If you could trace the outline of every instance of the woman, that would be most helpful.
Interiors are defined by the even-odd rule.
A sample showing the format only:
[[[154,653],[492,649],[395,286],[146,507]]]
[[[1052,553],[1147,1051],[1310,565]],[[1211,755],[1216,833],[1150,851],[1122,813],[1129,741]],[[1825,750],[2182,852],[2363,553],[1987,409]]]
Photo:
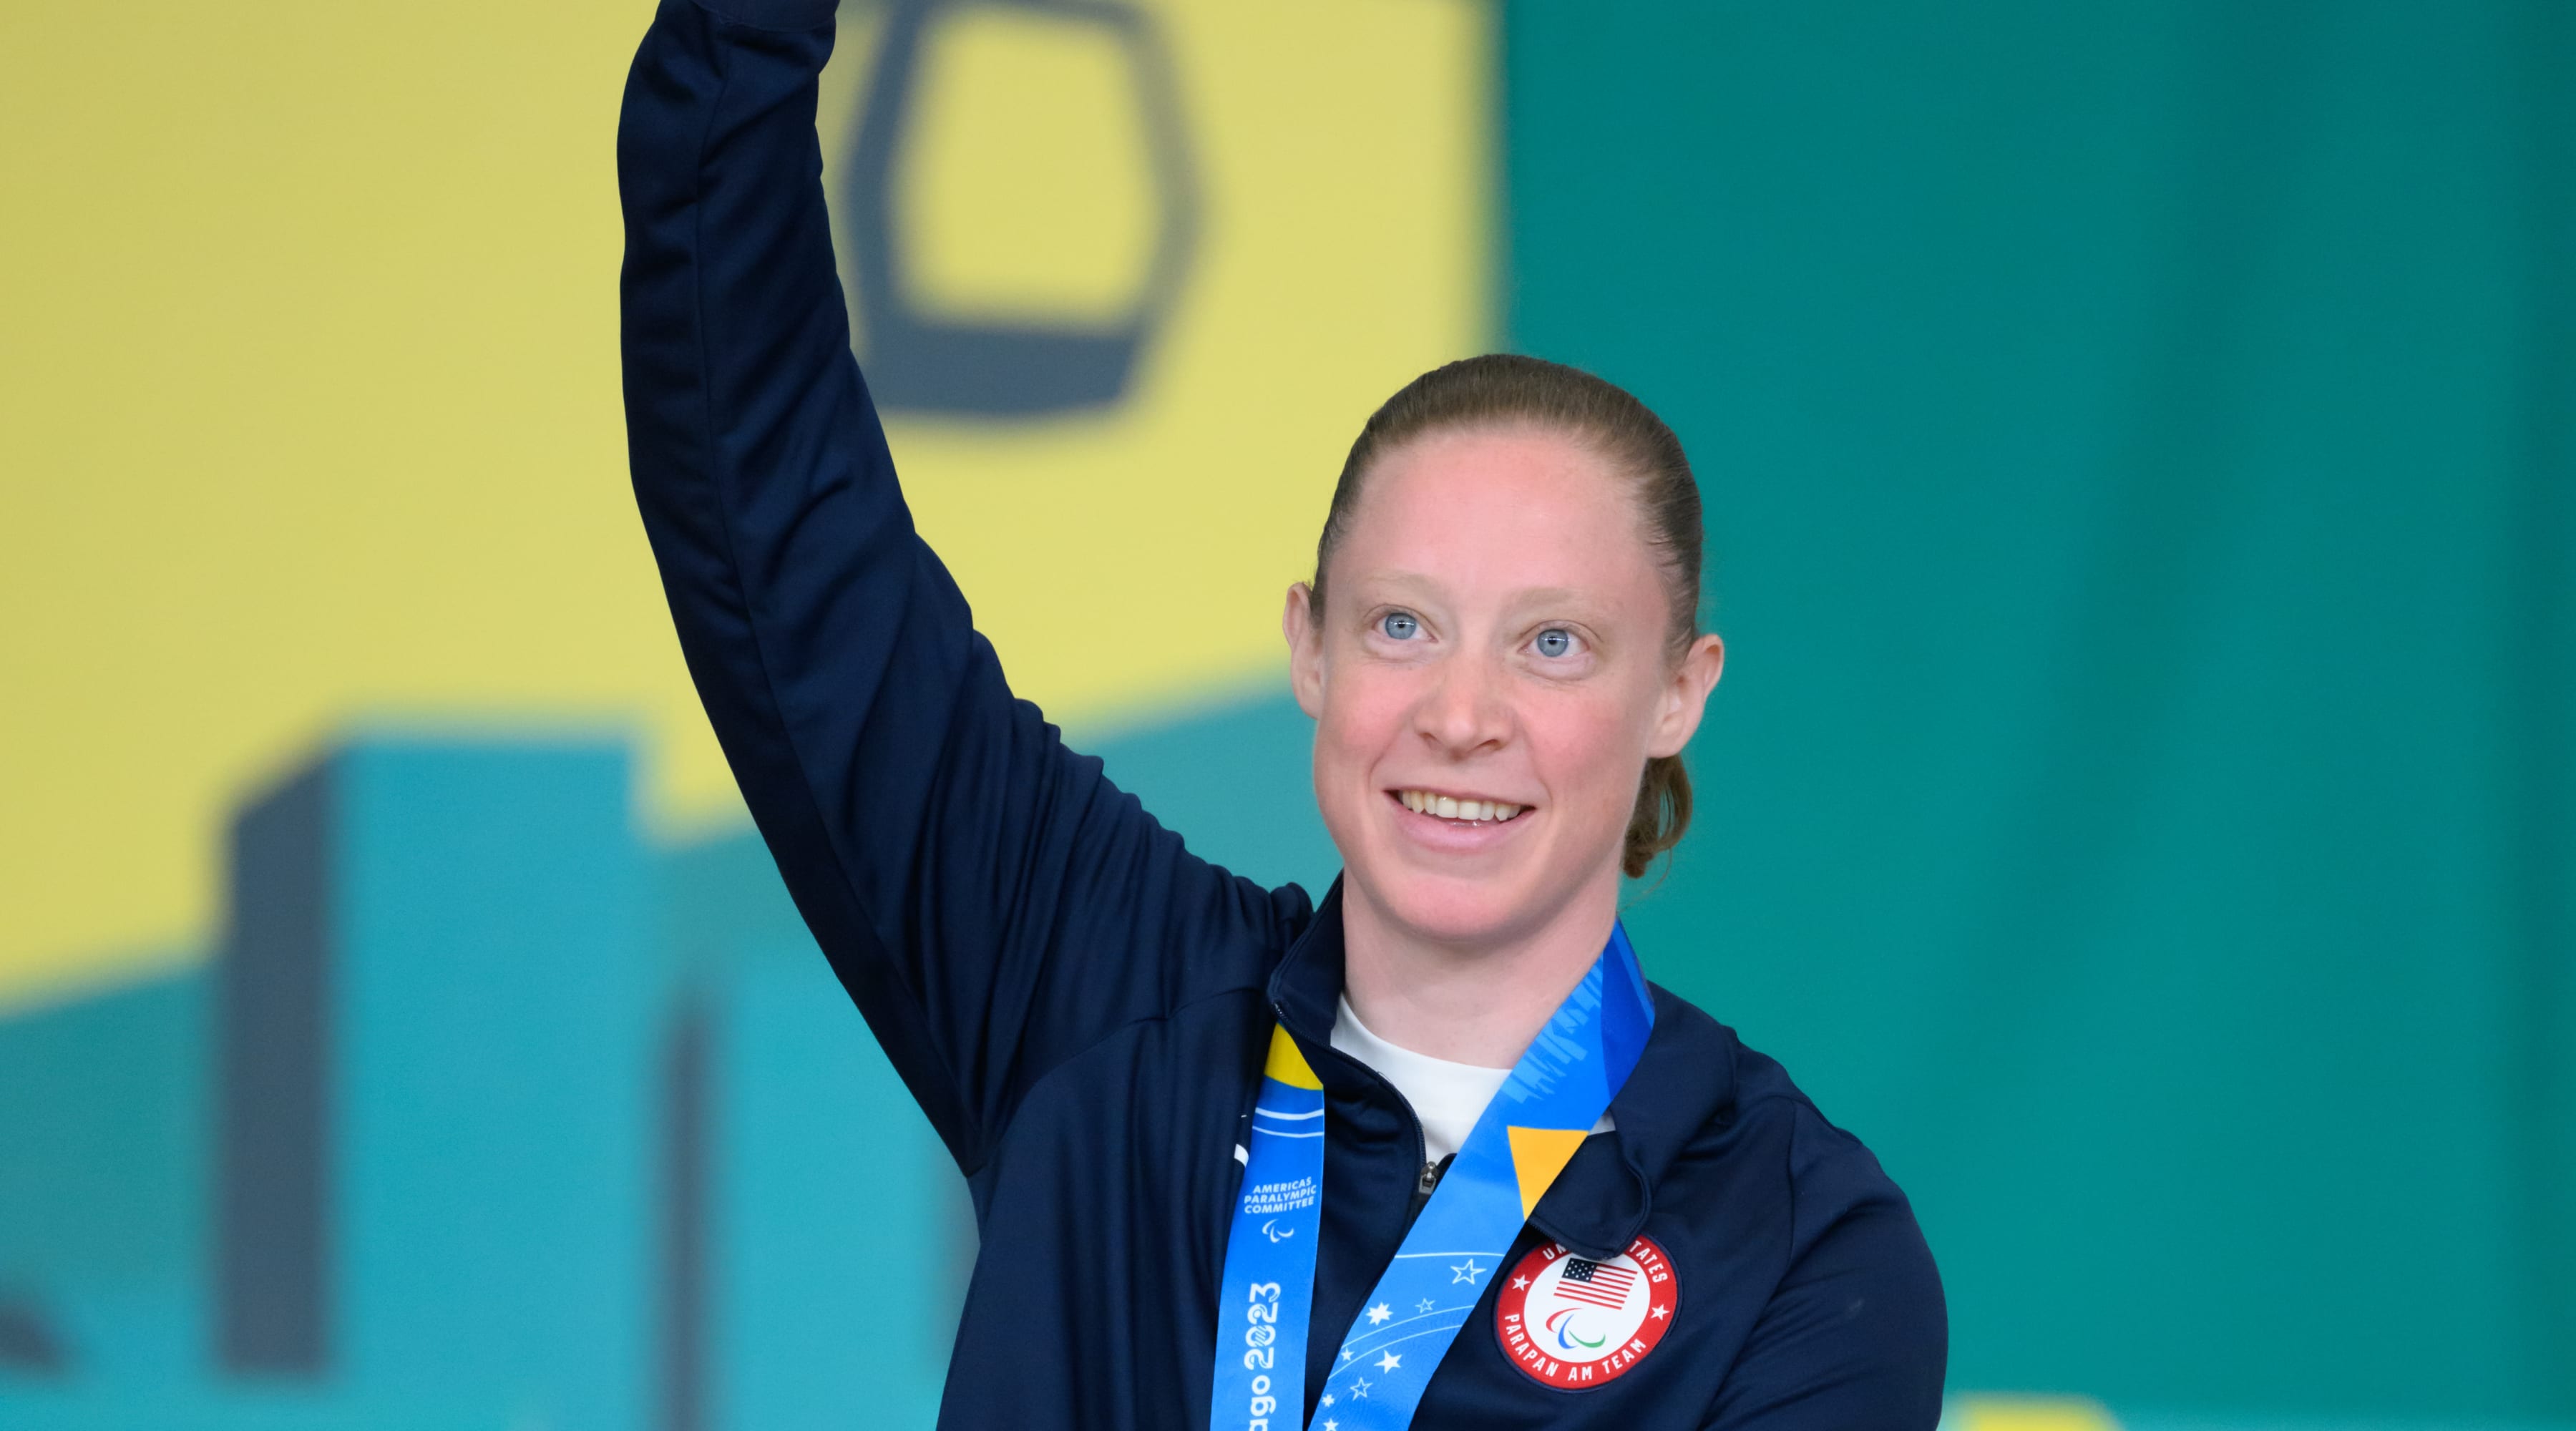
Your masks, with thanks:
[[[1312,582],[1291,590],[1284,619],[1297,698],[1316,721],[1316,798],[1347,869],[1318,906],[1297,886],[1268,890],[1199,861],[1009,692],[956,587],[913,531],[847,335],[819,179],[814,82],[831,46],[830,0],[665,0],[631,73],[618,148],[626,227],[624,363],[634,483],[689,665],[750,807],[822,949],[969,1179],[982,1239],[943,1402],[946,1426],[1237,1428],[1455,1426],[1930,1427],[1937,1417],[1946,1332],[1938,1280],[1905,1201],[1858,1142],[1826,1123],[1780,1070],[1693,1007],[1643,983],[1615,919],[1620,883],[1679,835],[1689,800],[1677,758],[1721,669],[1718,639],[1696,632],[1699,502],[1677,443],[1640,404],[1599,380],[1529,359],[1483,358],[1425,375],[1370,419],[1336,489]]]

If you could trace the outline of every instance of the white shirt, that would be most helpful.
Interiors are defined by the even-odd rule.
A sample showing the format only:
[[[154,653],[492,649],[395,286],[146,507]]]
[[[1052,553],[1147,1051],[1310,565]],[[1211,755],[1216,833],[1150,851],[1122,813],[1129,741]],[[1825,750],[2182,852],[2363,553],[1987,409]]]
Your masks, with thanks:
[[[1459,1151],[1489,1103],[1511,1071],[1436,1059],[1389,1043],[1364,1027],[1345,998],[1341,998],[1330,1042],[1335,1049],[1367,1065],[1394,1085],[1414,1111],[1424,1130],[1426,1163],[1435,1164]],[[1596,1134],[1615,1126],[1606,1109],[1591,1130]]]

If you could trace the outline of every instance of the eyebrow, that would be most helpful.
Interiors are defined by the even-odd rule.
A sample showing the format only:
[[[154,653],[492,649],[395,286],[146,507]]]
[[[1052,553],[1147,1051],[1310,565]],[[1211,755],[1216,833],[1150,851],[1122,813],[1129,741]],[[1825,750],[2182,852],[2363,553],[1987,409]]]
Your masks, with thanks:
[[[1570,606],[1587,615],[1599,608],[1599,602],[1573,589],[1557,587],[1539,587],[1512,591],[1508,598],[1509,606],[1515,609],[1527,606]],[[1357,581],[1372,581],[1427,594],[1437,594],[1439,584],[1425,574],[1407,571],[1382,571],[1360,574]]]
[[[1514,592],[1511,599],[1516,603],[1547,605],[1571,605],[1579,607],[1587,607],[1591,604],[1579,593],[1571,589],[1550,587],[1546,588],[1533,588]]]

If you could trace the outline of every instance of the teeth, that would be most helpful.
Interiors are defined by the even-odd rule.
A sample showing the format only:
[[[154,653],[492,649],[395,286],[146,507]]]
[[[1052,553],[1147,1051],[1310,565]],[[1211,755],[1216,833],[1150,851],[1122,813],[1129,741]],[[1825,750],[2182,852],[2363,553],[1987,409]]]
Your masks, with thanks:
[[[1450,797],[1419,790],[1399,791],[1399,799],[1407,809],[1445,819],[1467,822],[1497,822],[1514,818],[1527,807],[1515,804]]]

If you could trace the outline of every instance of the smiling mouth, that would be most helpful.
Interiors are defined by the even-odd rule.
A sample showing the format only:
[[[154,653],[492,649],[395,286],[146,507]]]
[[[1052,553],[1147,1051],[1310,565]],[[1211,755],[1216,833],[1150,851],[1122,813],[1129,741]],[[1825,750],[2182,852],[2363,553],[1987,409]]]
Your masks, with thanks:
[[[1423,790],[1409,789],[1391,793],[1397,801],[1414,812],[1459,825],[1498,824],[1515,819],[1534,807],[1510,803],[1460,798]]]

